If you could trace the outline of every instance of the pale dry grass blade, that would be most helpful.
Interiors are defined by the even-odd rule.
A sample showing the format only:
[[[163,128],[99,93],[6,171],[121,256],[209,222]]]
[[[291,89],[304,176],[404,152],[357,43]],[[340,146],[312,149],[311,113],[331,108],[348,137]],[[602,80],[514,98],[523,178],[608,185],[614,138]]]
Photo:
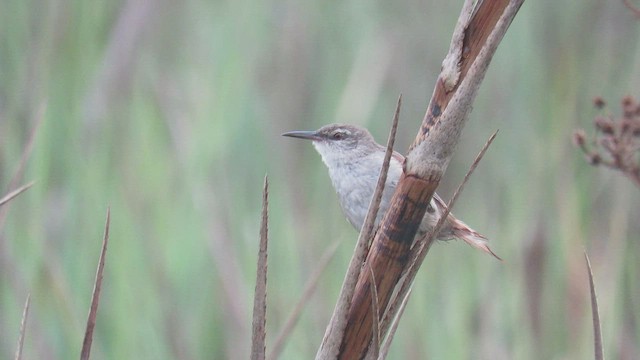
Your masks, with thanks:
[[[43,122],[45,113],[47,108],[47,103],[43,102],[38,109],[37,113],[36,111],[35,125],[29,134],[26,144],[23,151],[17,171],[15,172],[10,184],[11,187],[15,187],[24,174],[24,172],[26,169],[26,165],[33,151],[35,143],[35,139]]]
[[[434,229],[433,233],[437,234],[441,227],[444,223],[449,215],[451,210],[464,188],[470,177],[477,167],[480,161],[497,135],[498,131],[497,129],[490,137],[474,160],[472,164],[466,174],[464,178],[455,191],[451,199],[447,205],[447,208]],[[502,259],[491,250],[485,242],[481,245],[474,245],[482,250],[487,253],[492,255],[498,260],[502,261]]]
[[[355,50],[355,57],[349,73],[337,107],[335,118],[348,123],[362,123],[367,119],[371,118],[390,70],[393,53],[393,41],[388,36],[377,36],[365,42]],[[376,58],[375,62],[369,61]]]
[[[245,359],[249,357],[250,351],[248,344],[251,338],[252,314],[245,310],[253,305],[248,303],[252,298],[251,292],[242,275],[242,267],[240,263],[240,257],[232,241],[233,237],[230,226],[233,222],[228,210],[231,206],[232,201],[226,191],[222,191],[215,194],[209,193],[206,202],[201,206],[210,214],[209,233],[209,253],[212,260],[212,265],[216,271],[219,284],[216,293],[217,297],[215,301],[222,310],[225,325],[228,331],[225,335],[224,345],[226,357],[233,359]],[[203,198],[195,195],[192,200],[197,203]],[[221,188],[228,189],[231,187],[224,184]]]
[[[640,8],[637,7],[631,4],[632,3],[628,0],[623,0],[624,5],[630,10],[637,19],[640,19]]]
[[[411,292],[411,288],[410,288],[400,304],[398,311],[392,311],[398,314],[393,319],[386,338],[383,344],[380,349],[380,353],[377,360],[383,360],[386,358],[399,324],[399,320],[400,320],[403,314],[409,299]]]
[[[28,294],[24,307],[22,317],[18,341],[14,359],[17,360],[21,360],[22,356],[24,341],[26,329],[26,325],[30,304],[30,294]]]
[[[431,239],[438,233],[445,222],[463,189],[491,144],[497,135],[498,131],[497,129],[489,138],[479,153],[474,160],[462,181],[455,191],[451,199],[448,203],[445,210],[436,225],[428,235],[425,235]],[[418,258],[423,258],[426,253],[420,250],[411,258],[415,260]],[[499,260],[502,260],[494,252],[487,248],[487,252],[491,254]],[[418,242],[423,244],[426,242]],[[412,265],[416,263],[414,260]],[[433,240],[429,240],[429,243]]]
[[[127,0],[122,2],[119,12],[113,17],[113,25],[110,30],[100,66],[95,72],[95,78],[85,92],[87,95],[84,101],[82,118],[86,129],[92,132],[99,130],[100,120],[104,119],[115,105],[117,100],[130,94],[132,81],[138,58],[142,52],[145,33],[158,18],[167,3],[150,0]]]
[[[367,357],[367,359],[375,360],[379,357],[380,351],[380,315],[378,299],[377,287],[375,279],[375,275],[372,268],[370,266],[369,269],[372,279],[371,293],[372,307],[373,317],[374,321],[372,323],[373,327],[372,346],[369,350]]]
[[[37,135],[43,123],[47,107],[47,101],[42,101],[30,122],[34,124],[27,138],[20,157],[19,163],[8,184],[8,189],[16,189],[23,179],[26,168],[34,148]],[[20,271],[16,259],[5,245],[5,234],[0,231],[0,272],[5,276],[12,290],[11,294],[23,294],[29,292],[25,285],[28,283],[24,278],[24,274]],[[14,191],[4,197],[0,206],[0,229],[3,229],[7,216],[9,210],[12,204],[11,200],[30,187],[34,183],[29,183]],[[37,341],[41,351],[40,353],[49,353],[51,347],[47,340],[44,336],[38,336]],[[31,322],[30,328],[32,334],[39,335],[44,333],[41,324],[36,317]]]
[[[18,184],[21,180],[25,172],[27,163],[34,148],[36,136],[43,122],[44,116],[46,109],[46,101],[39,108],[36,114],[35,125],[31,131],[28,138],[22,153],[18,167],[13,175],[9,184],[9,189],[16,188]],[[9,206],[5,206],[0,208],[0,229],[3,228]],[[0,246],[3,244],[2,237],[0,237]]]
[[[397,104],[390,132],[387,143],[387,148],[375,191],[364,223],[359,235],[358,241],[348,267],[334,312],[327,328],[321,345],[316,355],[316,359],[334,359],[338,354],[347,322],[348,313],[363,262],[366,257],[373,233],[373,228],[381,200],[386,180],[396,134],[402,99],[400,94]]]
[[[585,250],[585,259],[587,267],[589,280],[590,289],[590,293],[592,312],[593,325],[594,337],[594,356],[595,360],[604,360],[603,345],[598,305],[597,298],[593,276],[592,268],[590,262],[590,260]]]
[[[107,211],[103,241],[101,252],[95,278],[92,299],[85,332],[81,354],[81,360],[88,360],[90,357],[91,348],[93,337],[93,333],[95,326],[102,284],[106,253],[109,238],[110,218],[110,207]]]
[[[417,272],[432,243],[435,236],[443,225],[462,190],[484,155],[498,133],[497,129],[489,138],[473,162],[462,181],[454,193],[446,208],[435,227],[425,237],[426,240],[420,240],[416,243],[420,244],[411,250],[409,263],[410,263],[409,269],[406,274],[400,289],[392,300],[389,309],[385,314],[383,321],[383,325],[382,334],[386,333],[391,322],[396,316],[396,312],[399,308],[399,304],[409,292],[413,282],[407,279],[414,279]],[[497,256],[491,252],[495,256]]]
[[[4,205],[19,195],[27,190],[36,183],[32,181],[12,191],[6,195],[1,199],[0,200],[0,206]]]
[[[300,299],[296,304],[286,321],[282,329],[275,339],[273,346],[267,358],[269,360],[276,360],[281,354],[285,344],[292,332],[299,319],[303,309],[307,303],[308,303],[316,289],[320,278],[336,253],[340,242],[335,242],[321,257],[316,268],[311,275],[305,287],[302,295]]]
[[[268,242],[268,178],[266,175],[264,179],[261,225],[260,230],[260,241],[258,257],[256,282],[254,299],[253,316],[252,344],[251,357],[252,360],[264,360],[266,352],[266,326],[267,284],[267,262],[268,254],[267,250]]]

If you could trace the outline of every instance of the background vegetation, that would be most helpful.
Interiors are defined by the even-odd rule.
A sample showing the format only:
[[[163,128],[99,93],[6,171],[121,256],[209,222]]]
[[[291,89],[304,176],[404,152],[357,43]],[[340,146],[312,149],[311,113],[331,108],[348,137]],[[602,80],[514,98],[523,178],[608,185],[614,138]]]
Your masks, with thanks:
[[[5,194],[31,132],[42,119],[22,182],[37,180],[36,185],[11,203],[0,233],[0,358],[10,358],[15,350],[24,298],[33,294],[24,350],[26,359],[69,359],[79,355],[108,204],[112,207],[111,238],[92,354],[94,359],[239,359],[248,357],[262,180],[266,172],[271,178],[267,347],[300,295],[321,254],[339,240],[339,248],[284,352],[283,359],[310,359],[320,342],[357,235],[342,216],[325,170],[310,144],[278,136],[284,131],[316,128],[331,121],[367,125],[380,142],[384,142],[399,92],[404,98],[397,150],[404,152],[419,126],[462,4],[448,1],[217,1],[183,0],[71,1],[4,0],[0,12],[0,193]],[[593,353],[588,284],[582,250],[590,254],[598,290],[606,355],[617,360],[640,358],[640,191],[618,173],[589,166],[570,142],[574,127],[590,127],[596,113],[590,100],[600,94],[612,104],[606,111],[616,112],[621,96],[640,92],[640,23],[620,1],[545,1],[526,1],[492,62],[459,148],[439,192],[447,199],[493,129],[501,131],[458,203],[454,213],[490,238],[493,249],[506,260],[503,264],[458,242],[437,244],[427,257],[389,356],[394,359],[586,359]]]

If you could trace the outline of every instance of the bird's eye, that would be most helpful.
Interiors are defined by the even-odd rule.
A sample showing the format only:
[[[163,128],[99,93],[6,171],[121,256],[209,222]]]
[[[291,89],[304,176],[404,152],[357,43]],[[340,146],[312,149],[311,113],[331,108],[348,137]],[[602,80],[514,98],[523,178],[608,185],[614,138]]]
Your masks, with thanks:
[[[344,138],[345,137],[345,133],[341,132],[336,132],[332,134],[332,138],[336,140],[340,140]]]

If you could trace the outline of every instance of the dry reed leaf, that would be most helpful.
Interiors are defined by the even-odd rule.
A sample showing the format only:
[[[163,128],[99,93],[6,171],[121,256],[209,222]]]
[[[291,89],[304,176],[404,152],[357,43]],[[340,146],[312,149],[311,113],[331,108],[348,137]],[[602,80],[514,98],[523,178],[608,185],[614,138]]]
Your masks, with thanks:
[[[587,267],[589,280],[590,289],[590,293],[592,312],[593,325],[594,337],[594,356],[595,360],[604,360],[603,345],[599,312],[595,287],[593,276],[592,269],[588,255],[585,250],[585,259]]]
[[[251,360],[264,360],[266,355],[266,321],[267,289],[267,263],[268,253],[267,249],[268,243],[268,177],[265,175],[263,188],[262,211],[260,233],[260,240],[258,258],[253,313]]]
[[[4,205],[19,195],[27,190],[32,186],[33,186],[35,182],[33,181],[32,181],[12,191],[6,195],[1,199],[0,200],[0,206]]]
[[[23,311],[20,329],[18,342],[16,350],[14,360],[21,360],[22,356],[26,326],[27,319],[30,306],[30,299],[31,295],[28,293],[25,303]]]
[[[399,311],[395,312],[397,315],[393,320],[387,336],[382,346],[381,345],[380,353],[377,360],[383,360],[387,357],[389,349],[398,327],[399,321],[403,314],[407,303],[411,293],[411,287],[405,296],[399,306]]]
[[[81,360],[89,360],[91,348],[93,337],[93,333],[95,326],[97,313],[101,291],[106,254],[109,237],[110,217],[110,206],[107,210],[103,242],[95,278],[92,299],[85,332],[81,354]]]
[[[268,360],[276,360],[280,355],[286,342],[290,336],[295,326],[301,315],[303,309],[310,300],[317,287],[320,277],[329,264],[330,260],[334,257],[340,244],[339,242],[335,242],[321,257],[316,268],[312,273],[303,291],[303,293],[300,299],[295,305],[281,330],[274,341],[273,346],[267,357]]]
[[[396,109],[387,143],[387,148],[375,191],[372,199],[352,257],[331,319],[328,325],[321,345],[316,355],[316,359],[335,359],[340,349],[344,332],[347,322],[348,313],[363,262],[367,255],[373,234],[373,228],[381,200],[393,150],[402,100],[401,94],[398,99]]]

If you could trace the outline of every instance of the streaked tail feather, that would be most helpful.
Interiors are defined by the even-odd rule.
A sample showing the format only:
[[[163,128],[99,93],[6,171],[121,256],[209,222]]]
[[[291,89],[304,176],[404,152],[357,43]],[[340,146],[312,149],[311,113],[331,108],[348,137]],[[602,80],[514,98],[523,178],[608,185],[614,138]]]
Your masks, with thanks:
[[[463,222],[452,216],[451,223],[454,237],[455,237],[464,241],[471,246],[489,254],[493,256],[497,259],[503,261],[498,255],[494,253],[488,245],[488,242],[486,237],[472,229]]]

